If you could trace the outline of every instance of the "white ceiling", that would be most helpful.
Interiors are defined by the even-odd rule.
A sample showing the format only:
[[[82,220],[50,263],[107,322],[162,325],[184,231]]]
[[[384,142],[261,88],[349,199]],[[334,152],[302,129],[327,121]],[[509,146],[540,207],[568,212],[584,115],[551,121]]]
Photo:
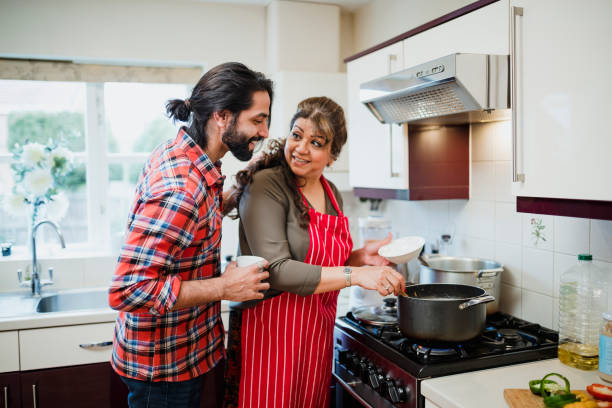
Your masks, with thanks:
[[[368,3],[371,0],[300,0],[298,1],[306,2],[328,4],[332,4],[340,6],[343,10],[354,11],[360,7]],[[206,2],[225,3],[242,4],[259,5],[264,6],[270,3],[272,0],[198,0],[196,1]]]

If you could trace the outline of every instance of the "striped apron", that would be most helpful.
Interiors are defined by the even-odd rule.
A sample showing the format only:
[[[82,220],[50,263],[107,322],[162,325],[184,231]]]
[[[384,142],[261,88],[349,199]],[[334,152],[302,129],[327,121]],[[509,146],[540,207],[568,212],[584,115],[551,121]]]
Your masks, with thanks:
[[[243,312],[242,319],[242,353],[239,407],[282,407],[286,408],[307,407],[329,407],[333,351],[333,332],[336,310],[338,291],[324,293],[304,296],[286,292],[276,297],[266,300]],[[322,184],[338,215],[321,214],[310,207],[309,212],[310,219],[309,230],[310,244],[305,263],[324,266],[343,266],[352,251],[352,241],[349,231],[348,219],[342,213],[331,189],[325,178],[321,177]]]

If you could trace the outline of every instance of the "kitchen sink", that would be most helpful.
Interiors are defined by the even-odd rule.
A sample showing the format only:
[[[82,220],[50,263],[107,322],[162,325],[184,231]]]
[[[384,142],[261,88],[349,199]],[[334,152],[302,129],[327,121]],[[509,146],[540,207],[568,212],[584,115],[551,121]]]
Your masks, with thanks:
[[[36,308],[36,312],[40,313],[57,312],[66,312],[93,309],[105,309],[109,307],[108,302],[108,289],[96,289],[94,290],[82,290],[59,293],[45,296],[41,298]]]

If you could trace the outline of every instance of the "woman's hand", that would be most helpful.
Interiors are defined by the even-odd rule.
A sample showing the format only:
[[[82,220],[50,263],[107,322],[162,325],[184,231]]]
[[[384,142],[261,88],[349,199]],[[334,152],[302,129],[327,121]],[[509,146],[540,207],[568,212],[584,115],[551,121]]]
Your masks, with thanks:
[[[392,265],[389,261],[379,255],[378,254],[378,250],[383,246],[389,244],[392,240],[392,234],[390,233],[384,240],[370,240],[365,242],[363,248],[353,251],[347,263],[352,266],[361,266],[365,265],[380,266]]]
[[[405,281],[402,275],[390,267],[388,266],[365,266],[353,269],[353,279],[357,285],[365,289],[376,290],[383,296],[393,293],[397,296],[401,292],[405,291]]]

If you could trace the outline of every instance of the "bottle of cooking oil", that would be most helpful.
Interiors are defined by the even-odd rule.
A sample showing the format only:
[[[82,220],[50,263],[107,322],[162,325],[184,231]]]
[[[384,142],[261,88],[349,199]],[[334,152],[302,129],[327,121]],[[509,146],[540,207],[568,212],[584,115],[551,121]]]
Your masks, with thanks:
[[[578,263],[562,274],[560,282],[559,305],[559,338],[558,357],[564,364],[584,370],[594,370],[598,368],[599,354],[599,334],[602,322],[601,317],[603,312],[607,311],[608,303],[609,278],[603,269],[599,268],[592,263],[592,255],[581,253],[578,257]]]

